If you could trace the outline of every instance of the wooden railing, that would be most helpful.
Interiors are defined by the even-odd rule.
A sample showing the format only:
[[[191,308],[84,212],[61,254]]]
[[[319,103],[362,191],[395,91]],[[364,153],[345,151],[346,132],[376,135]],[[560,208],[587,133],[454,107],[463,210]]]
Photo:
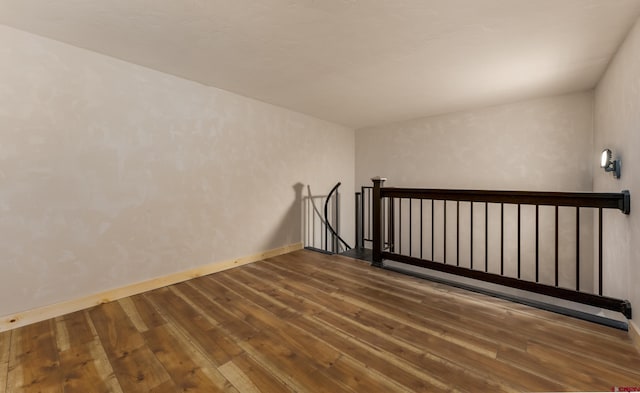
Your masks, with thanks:
[[[616,209],[627,215],[630,211],[630,195],[628,191],[616,193],[500,191],[394,188],[382,187],[386,179],[374,177],[370,203],[371,215],[369,219],[374,266],[383,267],[385,259],[502,285],[620,312],[631,319],[631,306],[629,301],[603,296],[603,210]],[[361,196],[362,224],[366,221],[364,189]],[[361,239],[366,239],[365,233],[368,229],[362,228]],[[597,256],[594,256],[594,241],[597,242]]]

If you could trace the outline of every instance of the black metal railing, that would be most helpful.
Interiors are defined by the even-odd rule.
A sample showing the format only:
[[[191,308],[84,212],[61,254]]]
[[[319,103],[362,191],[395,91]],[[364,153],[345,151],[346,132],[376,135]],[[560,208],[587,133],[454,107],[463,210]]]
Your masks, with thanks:
[[[361,195],[360,245],[371,241],[374,266],[383,267],[385,259],[467,277],[621,312],[631,318],[631,307],[628,301],[603,296],[603,211],[616,209],[627,215],[630,210],[630,195],[628,191],[616,193],[499,191],[393,188],[382,187],[385,179],[375,178],[370,193],[363,188]],[[597,256],[594,256],[594,239],[597,243]]]
[[[342,183],[338,182],[327,195],[313,195],[309,186],[307,187],[308,195],[303,198],[303,206],[304,216],[303,228],[304,236],[303,234],[305,248],[311,249],[328,253],[338,253],[347,250],[351,248],[339,234],[340,228],[340,195],[338,189]]]
[[[329,194],[325,202],[324,209],[324,216],[326,224],[326,230],[328,230],[331,235],[334,246],[334,250],[347,250],[351,249],[351,248],[344,239],[340,236],[338,232],[339,228],[339,220],[340,216],[339,211],[339,196],[338,189],[342,183],[338,182],[332,189]],[[335,229],[334,227],[328,217],[329,217],[329,202],[335,193],[334,203],[335,203],[334,213],[334,217]]]
[[[362,186],[361,191],[355,193],[356,219],[355,223],[356,231],[356,248],[364,248],[368,246],[371,247],[372,239],[372,198],[373,186]]]

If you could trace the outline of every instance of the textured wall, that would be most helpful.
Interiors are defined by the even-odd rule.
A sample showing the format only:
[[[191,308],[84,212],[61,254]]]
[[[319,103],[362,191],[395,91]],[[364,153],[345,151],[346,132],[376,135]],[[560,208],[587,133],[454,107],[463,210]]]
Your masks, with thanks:
[[[604,217],[605,235],[603,248],[605,265],[604,289],[613,295],[628,299],[635,308],[634,322],[640,326],[640,314],[637,309],[640,305],[640,213],[637,202],[640,195],[640,24],[636,23],[597,87],[595,95],[595,138],[593,160],[598,160],[601,150],[609,147],[622,162],[622,174],[619,180],[614,179],[611,174],[598,170],[594,175],[594,191],[616,192],[627,188],[631,193],[631,215],[623,215],[612,212]]]
[[[369,184],[372,176],[382,175],[388,178],[388,185],[445,188],[516,189],[553,191],[558,190],[590,191],[592,186],[592,93],[581,93],[420,119],[383,126],[356,130],[356,184]]]
[[[353,203],[354,134],[352,130],[243,97],[140,67],[0,25],[0,316],[82,296],[202,265],[250,254],[300,241],[301,214],[294,187],[295,183],[310,184],[315,192],[327,192],[336,181],[343,181],[343,234],[352,239]]]
[[[356,130],[356,185],[371,185],[370,178],[379,175],[388,178],[387,185],[429,188],[449,188],[560,191],[591,191],[594,165],[593,154],[593,93],[586,92],[408,121],[389,125]],[[575,210],[569,209],[560,212],[560,285],[573,287],[575,283]],[[554,281],[554,240],[553,211],[548,208],[540,208],[541,281],[550,284]],[[583,289],[592,289],[592,215],[586,211],[581,214],[581,284]],[[505,208],[505,273],[515,276],[517,259],[517,211],[513,206]],[[499,271],[500,247],[499,207],[492,205],[489,210],[489,242],[488,258],[491,272]],[[523,277],[531,279],[535,278],[535,225],[522,225],[522,255]],[[484,206],[475,206],[474,211],[474,266],[484,267]],[[468,204],[461,204],[461,235],[460,253],[461,265],[468,266],[470,259],[469,210]],[[447,263],[456,261],[456,208],[454,202],[447,207]],[[443,235],[435,233],[434,259],[443,261],[444,252]],[[535,210],[531,207],[522,207],[522,223],[535,223]],[[423,234],[427,240],[426,252],[430,257],[430,222]],[[443,212],[436,212],[436,228],[443,228]],[[413,248],[420,241],[413,238]],[[405,237],[403,244],[410,244]]]

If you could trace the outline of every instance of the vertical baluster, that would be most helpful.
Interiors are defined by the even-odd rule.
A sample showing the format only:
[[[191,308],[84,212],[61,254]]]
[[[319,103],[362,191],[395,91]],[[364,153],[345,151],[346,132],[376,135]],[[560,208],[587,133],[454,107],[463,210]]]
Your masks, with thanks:
[[[381,233],[382,231],[382,248],[387,249],[391,241],[389,235],[389,218],[391,214],[389,207],[389,199],[392,199],[387,197],[387,203],[380,203],[382,210],[381,224],[382,226]],[[385,246],[386,243],[386,248]]]
[[[372,225],[373,229],[372,244],[372,265],[378,267],[383,267],[383,260],[382,256],[383,250],[383,225],[384,225],[382,213],[383,198],[382,197],[382,188],[386,179],[380,177],[376,177],[371,179],[373,181],[372,200],[372,206],[373,216]]]
[[[361,191],[359,198],[359,206],[358,204],[359,209],[360,231],[360,238],[359,242],[361,248],[364,248],[365,230],[365,225],[363,213],[364,196]]]
[[[413,199],[409,197],[409,256],[412,256],[412,209]]]
[[[333,221],[334,213],[334,203],[330,203],[329,208],[329,214],[327,218],[327,227],[329,239],[329,249],[330,247],[332,253],[335,253],[334,246],[334,240],[335,238],[333,234],[329,229],[329,227],[333,225],[330,221]]]
[[[603,294],[603,252],[602,248],[603,240],[603,211],[601,207],[598,210],[598,278],[599,286],[598,284],[599,291],[599,295],[602,296]]]
[[[328,217],[324,220],[325,226],[324,225],[325,235],[325,251],[330,252],[332,252],[331,248],[332,242],[331,238],[332,238],[331,232],[329,230],[329,224],[331,220],[332,208],[332,204],[328,204],[330,205],[327,205],[327,215],[322,217]],[[326,199],[330,201],[329,197]]]
[[[420,259],[423,259],[423,201],[424,200],[420,199]]]
[[[517,206],[517,262],[517,278],[520,278],[521,274],[521,206],[519,203]]]
[[[339,191],[336,191],[335,198],[335,211],[334,215],[335,223],[335,231],[339,236],[340,230],[340,222],[339,217],[340,217],[339,213],[340,205],[340,196]],[[332,237],[334,245],[334,250],[339,253],[340,251],[339,249],[340,245],[338,242],[338,237],[334,234]]]
[[[389,225],[387,230],[389,233],[389,252],[396,252],[396,211],[395,198],[389,198]]]
[[[324,221],[324,250],[327,251],[328,251],[328,230],[327,223],[328,222]],[[323,205],[324,203],[326,201],[323,201]]]
[[[473,269],[473,203],[471,200],[470,205],[470,268]]]
[[[580,291],[580,209],[577,205],[576,210],[576,291]]]
[[[314,248],[316,248],[315,237],[315,232],[316,234],[315,228],[316,230],[315,219],[315,213],[312,208],[311,212],[312,222],[312,242],[311,246]],[[310,202],[312,202],[311,198],[313,197],[310,197]]]
[[[323,224],[323,220],[321,216],[319,214],[318,218],[318,222],[319,242],[319,249],[323,249],[324,245],[324,237]],[[319,200],[322,205],[323,200],[321,197]]]
[[[328,247],[331,251],[333,254],[335,251],[333,248],[334,240],[334,236],[330,230],[329,232],[329,228],[333,219],[334,211],[334,205],[330,200],[330,204],[328,206],[328,213],[326,221],[327,226],[326,229],[328,232]]]
[[[381,238],[382,236],[381,242],[383,250],[385,249],[385,244],[388,244],[388,235],[389,237],[388,226],[389,219],[388,202],[389,198],[386,198],[386,202],[381,200],[381,226],[382,224],[381,233],[382,231]]]
[[[368,198],[367,196],[368,207],[367,212],[368,210],[368,238],[372,240],[372,229],[373,225],[372,221],[373,201],[373,189],[368,188],[367,191]]]
[[[389,245],[389,213],[388,204],[390,198],[387,198],[387,203],[381,203],[382,211],[381,215],[382,227],[382,242],[381,240],[383,251],[385,248],[385,244]],[[383,224],[386,223],[386,225]]]
[[[402,254],[402,246],[401,248],[402,242],[402,198],[398,198],[398,204],[399,208],[398,209],[399,213],[398,226],[398,254]]]
[[[459,266],[459,232],[460,222],[459,205],[459,201],[456,201],[456,266]]]
[[[559,284],[559,243],[559,228],[558,223],[559,219],[558,218],[559,208],[556,204],[555,209],[555,286],[557,287]]]
[[[443,242],[444,244],[443,263],[446,264],[446,253],[447,249],[446,244],[447,235],[446,230],[446,225],[447,221],[446,216],[446,200],[443,201],[444,207],[444,231],[443,229],[444,234],[443,238],[444,238]]]
[[[488,272],[488,202],[485,202],[485,272]]]
[[[536,205],[536,282],[540,281],[540,232],[538,228],[540,221],[540,205]]]
[[[326,242],[325,240],[326,247],[326,251],[333,253],[333,248],[332,250],[333,242],[333,236],[331,232],[329,230],[329,226],[332,219],[333,209],[333,204],[331,203],[327,206],[327,213],[325,223]],[[332,201],[329,199],[330,203]]]
[[[500,274],[504,276],[504,203],[501,203],[500,212],[501,223],[500,232]]]
[[[355,248],[358,249],[360,248],[360,234],[359,221],[360,207],[359,203],[360,193],[356,192],[355,195],[355,213],[356,211],[355,218],[355,227],[356,231],[355,236]]]
[[[304,202],[304,206],[305,214],[304,212],[305,222],[305,230],[304,245],[307,246],[311,245],[311,241],[309,239],[309,235],[311,234],[311,230],[309,229],[309,225],[311,225],[311,218],[309,215],[309,200],[305,198]]]
[[[432,198],[431,203],[431,261],[434,261],[434,215],[435,217],[434,210],[434,201]]]
[[[318,220],[317,218],[318,223],[319,241],[319,249],[323,249],[324,245],[324,237],[323,224],[323,220],[319,212],[318,214]],[[322,204],[323,199],[319,197],[320,204]]]

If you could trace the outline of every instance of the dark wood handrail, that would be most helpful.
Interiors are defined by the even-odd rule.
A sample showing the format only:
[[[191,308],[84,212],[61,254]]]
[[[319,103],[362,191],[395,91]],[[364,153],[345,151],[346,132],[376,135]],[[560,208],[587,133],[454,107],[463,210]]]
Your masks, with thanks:
[[[372,200],[372,261],[374,266],[385,267],[384,259],[388,259],[499,284],[591,305],[603,308],[622,312],[627,318],[631,318],[631,304],[627,301],[603,296],[602,213],[604,209],[616,209],[625,214],[630,214],[630,193],[626,190],[616,193],[516,191],[448,189],[431,189],[382,187],[386,179],[378,177],[373,179]],[[473,268],[473,210],[474,202],[484,204],[485,223],[484,228],[488,232],[488,204],[493,203],[500,204],[500,273],[488,273],[487,235],[485,232],[485,272]],[[598,213],[598,281],[597,294],[586,293],[580,290],[580,208],[596,208]],[[559,207],[575,207],[576,246],[575,290],[561,287],[559,281],[559,232],[558,223]],[[539,282],[539,245],[538,241],[539,227],[538,206],[555,206],[555,239],[554,243],[555,253],[555,285],[546,285]],[[454,202],[456,209],[456,251],[459,246],[460,202],[470,202],[470,267],[461,267],[457,250],[455,265],[447,264],[447,207],[447,201]],[[431,247],[432,253],[431,260],[422,258],[422,232],[420,232],[420,259],[411,255],[412,224],[411,201],[415,200],[431,200]],[[535,281],[524,280],[521,275],[521,205],[535,205],[536,220],[535,225],[536,236],[535,251]],[[503,261],[504,209],[505,204],[517,205],[517,277],[505,277]],[[444,201],[443,213],[443,261],[433,261],[434,237],[433,233],[434,201]],[[403,254],[401,245],[402,235],[402,199],[408,199],[409,255]],[[389,226],[387,235],[390,246],[388,251],[383,250],[385,225]],[[397,198],[400,213],[396,224],[394,202]],[[396,245],[394,229],[397,224],[399,234]],[[422,203],[421,201],[418,219],[422,220]],[[386,216],[382,209],[384,205],[388,206]],[[385,197],[389,203],[383,204]]]
[[[630,194],[627,189],[618,193],[567,192],[508,191],[451,189],[430,189],[385,187],[380,190],[382,197],[443,200],[458,201],[539,205],[562,206],[598,208],[611,208],[620,210],[625,214],[630,214]]]

